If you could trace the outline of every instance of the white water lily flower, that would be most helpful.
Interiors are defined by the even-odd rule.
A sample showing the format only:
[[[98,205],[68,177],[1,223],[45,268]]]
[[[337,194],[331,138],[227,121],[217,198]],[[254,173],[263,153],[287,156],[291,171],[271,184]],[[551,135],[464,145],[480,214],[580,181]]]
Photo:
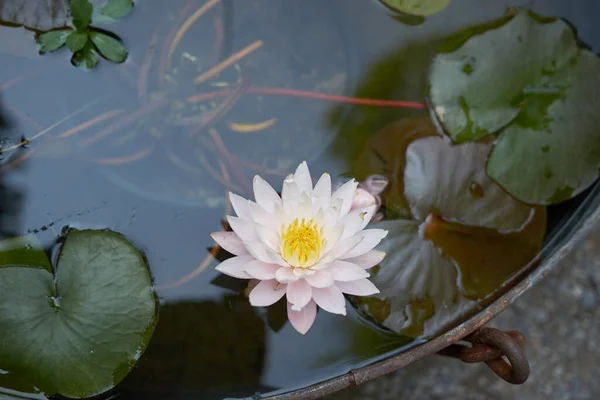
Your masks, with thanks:
[[[330,176],[324,173],[314,187],[307,165],[304,161],[298,167],[295,173],[284,179],[281,196],[262,178],[255,176],[253,184],[255,201],[247,200],[235,194],[230,194],[230,199],[237,217],[229,216],[228,220],[233,232],[219,232],[211,234],[217,244],[235,256],[217,266],[217,270],[230,276],[242,279],[256,279],[260,281],[250,292],[249,299],[252,306],[270,306],[286,295],[288,306],[288,318],[295,329],[302,334],[306,333],[315,321],[317,306],[334,314],[346,315],[345,293],[358,296],[365,296],[379,293],[378,289],[367,279],[369,275],[366,270],[378,264],[383,260],[385,253],[374,249],[388,233],[382,229],[364,229],[378,208],[375,204],[352,210],[358,184],[353,180],[348,181],[332,194]]]

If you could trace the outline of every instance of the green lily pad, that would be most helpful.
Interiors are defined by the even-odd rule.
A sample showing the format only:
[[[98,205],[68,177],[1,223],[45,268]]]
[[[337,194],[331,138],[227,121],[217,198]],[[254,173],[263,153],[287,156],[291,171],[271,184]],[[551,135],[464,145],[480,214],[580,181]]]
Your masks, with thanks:
[[[498,21],[463,32],[449,40],[433,61],[430,78],[430,96],[436,115],[450,137],[457,143],[476,140],[486,135],[500,132],[496,145],[491,152],[487,169],[487,174],[516,198],[531,204],[548,204],[561,202],[574,196],[589,187],[597,177],[600,164],[600,115],[597,111],[600,107],[600,59],[588,50],[579,48],[573,31],[563,20],[545,19],[527,11],[513,9],[509,15]]]
[[[411,15],[422,16],[426,16],[440,12],[448,6],[451,0],[382,0],[383,3],[394,10]]]
[[[121,63],[125,61],[128,54],[120,40],[117,39],[109,35],[96,31],[90,31],[90,37],[92,41],[98,50],[100,54],[108,60],[117,63]]]
[[[88,40],[88,35],[84,32],[73,32],[66,38],[66,44],[69,49],[74,52],[81,50],[84,47]]]
[[[111,389],[127,375],[147,346],[156,324],[156,300],[149,271],[142,254],[120,235],[109,231],[71,231],[67,235],[58,259],[58,264],[54,274],[43,269],[19,266],[0,266],[0,368],[25,378],[48,395],[57,393],[72,398],[90,397]]]
[[[51,31],[41,34],[36,37],[37,42],[40,47],[40,53],[53,52],[64,46],[66,42],[68,37],[72,34],[73,30],[71,29],[60,29]]]

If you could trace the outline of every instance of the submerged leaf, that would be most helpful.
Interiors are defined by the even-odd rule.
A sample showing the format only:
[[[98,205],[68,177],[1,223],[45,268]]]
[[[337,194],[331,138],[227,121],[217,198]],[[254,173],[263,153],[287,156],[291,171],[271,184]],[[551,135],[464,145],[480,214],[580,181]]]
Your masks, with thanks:
[[[384,4],[397,11],[411,15],[421,16],[425,16],[437,13],[443,10],[450,4],[450,0],[381,0]]]
[[[530,12],[512,10],[510,14],[499,21],[474,28],[452,38],[436,56],[431,67],[430,95],[437,117],[452,139],[458,143],[474,140],[489,134],[500,132],[500,136],[491,154],[487,170],[488,174],[515,197],[529,204],[549,204],[566,200],[587,188],[597,177],[600,163],[600,114],[596,111],[600,106],[600,59],[588,50],[579,48],[573,30],[562,20],[544,19]]]
[[[66,45],[71,51],[76,52],[82,49],[88,41],[88,37],[87,33],[83,32],[73,32],[66,38]]]
[[[121,41],[109,35],[96,31],[90,32],[90,37],[92,41],[98,50],[100,54],[108,60],[117,63],[121,63],[125,61],[127,57],[127,52],[121,42]]]
[[[389,176],[392,187],[402,187],[404,191],[401,205],[410,209],[411,219],[395,219],[373,224],[375,228],[387,229],[390,233],[377,249],[387,252],[378,272],[371,278],[381,293],[373,298],[358,300],[359,306],[377,322],[390,329],[409,336],[430,336],[441,331],[468,309],[499,288],[538,254],[545,230],[545,210],[536,210],[513,199],[486,176],[484,168],[490,145],[483,143],[471,143],[455,146],[439,136],[426,136],[399,147],[406,154],[392,157],[402,167]],[[409,137],[397,136],[396,141],[401,142]],[[384,192],[384,198],[396,193]]]
[[[149,271],[142,254],[120,235],[109,231],[71,231],[67,235],[58,260],[56,276],[43,269],[26,266],[2,266],[0,270],[0,368],[25,378],[49,395],[56,393],[73,398],[89,397],[109,390],[126,376],[142,353],[150,339],[156,322],[156,302]]]
[[[73,29],[60,29],[47,32],[40,34],[35,38],[37,42],[40,47],[40,53],[53,52],[64,46],[66,42],[68,37],[73,33]]]

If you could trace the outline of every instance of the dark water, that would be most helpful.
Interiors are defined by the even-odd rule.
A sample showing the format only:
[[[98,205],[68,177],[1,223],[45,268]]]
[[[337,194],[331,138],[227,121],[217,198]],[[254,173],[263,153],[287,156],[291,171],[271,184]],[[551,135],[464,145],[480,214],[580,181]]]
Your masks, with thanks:
[[[195,104],[184,99],[205,92],[234,89],[239,78],[243,87],[277,87],[387,99],[423,101],[426,69],[433,48],[442,37],[467,25],[501,16],[507,6],[525,5],[542,14],[562,16],[576,27],[581,39],[596,51],[600,50],[600,28],[590,16],[600,15],[600,4],[596,0],[569,2],[562,0],[530,1],[454,0],[448,9],[414,27],[399,22],[374,0],[223,0],[190,28],[174,52],[171,66],[165,66],[163,44],[172,30],[181,25],[187,1],[138,0],[132,15],[108,28],[122,37],[131,55],[123,66],[102,62],[88,74],[70,66],[66,50],[41,57],[24,44],[32,35],[19,28],[0,27],[0,86],[22,76],[21,80],[0,90],[0,109],[4,123],[3,136],[17,143],[64,119],[60,124],[2,162],[0,194],[0,231],[4,238],[34,232],[50,247],[63,226],[106,227],[122,232],[147,254],[162,305],[160,321],[152,341],[138,368],[113,392],[123,398],[218,398],[291,390],[342,374],[358,366],[417,344],[374,328],[353,312],[347,318],[321,312],[306,337],[281,323],[286,311],[252,309],[240,292],[239,282],[218,276],[214,259],[197,277],[175,287],[168,287],[201,266],[213,244],[207,233],[221,229],[221,220],[228,211],[225,198],[227,176],[222,173],[221,164],[227,169],[233,190],[246,195],[252,176],[258,172],[278,188],[284,175],[305,159],[316,174],[326,170],[336,177],[354,170],[353,162],[369,137],[391,121],[407,116],[425,115],[426,111],[356,107],[315,99],[247,93],[231,100],[231,106],[218,110],[224,96]],[[232,67],[201,85],[193,85],[199,69],[205,70],[259,39],[263,46],[239,62],[239,71]],[[276,118],[272,127],[256,132],[235,132],[230,123],[254,124]],[[108,112],[114,116],[62,139],[58,136]],[[550,213],[551,229],[569,216],[567,206]],[[131,114],[140,117],[115,130],[111,124]],[[189,135],[216,108],[215,116],[200,133]],[[0,376],[0,386],[11,386],[9,374]],[[192,1],[191,13],[204,1]],[[10,164],[23,156],[24,162]]]

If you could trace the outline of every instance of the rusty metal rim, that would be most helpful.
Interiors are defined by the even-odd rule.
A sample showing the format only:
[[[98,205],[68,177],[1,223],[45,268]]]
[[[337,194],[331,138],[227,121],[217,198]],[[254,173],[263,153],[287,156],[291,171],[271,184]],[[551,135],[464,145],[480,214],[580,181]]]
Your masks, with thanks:
[[[355,369],[345,374],[302,389],[269,397],[268,400],[310,400],[319,398],[350,387],[359,385],[376,378],[396,371],[426,356],[434,354],[460,340],[482,327],[511,304],[534,284],[547,275],[549,271],[557,266],[563,258],[571,252],[574,246],[586,238],[591,231],[600,221],[600,182],[597,182],[571,217],[554,235],[541,252],[541,256],[544,261],[536,268],[531,269],[528,274],[519,281],[505,287],[504,293],[496,299],[485,309],[442,335],[414,348],[402,353],[360,368]],[[534,265],[538,260],[534,260],[530,266]]]

